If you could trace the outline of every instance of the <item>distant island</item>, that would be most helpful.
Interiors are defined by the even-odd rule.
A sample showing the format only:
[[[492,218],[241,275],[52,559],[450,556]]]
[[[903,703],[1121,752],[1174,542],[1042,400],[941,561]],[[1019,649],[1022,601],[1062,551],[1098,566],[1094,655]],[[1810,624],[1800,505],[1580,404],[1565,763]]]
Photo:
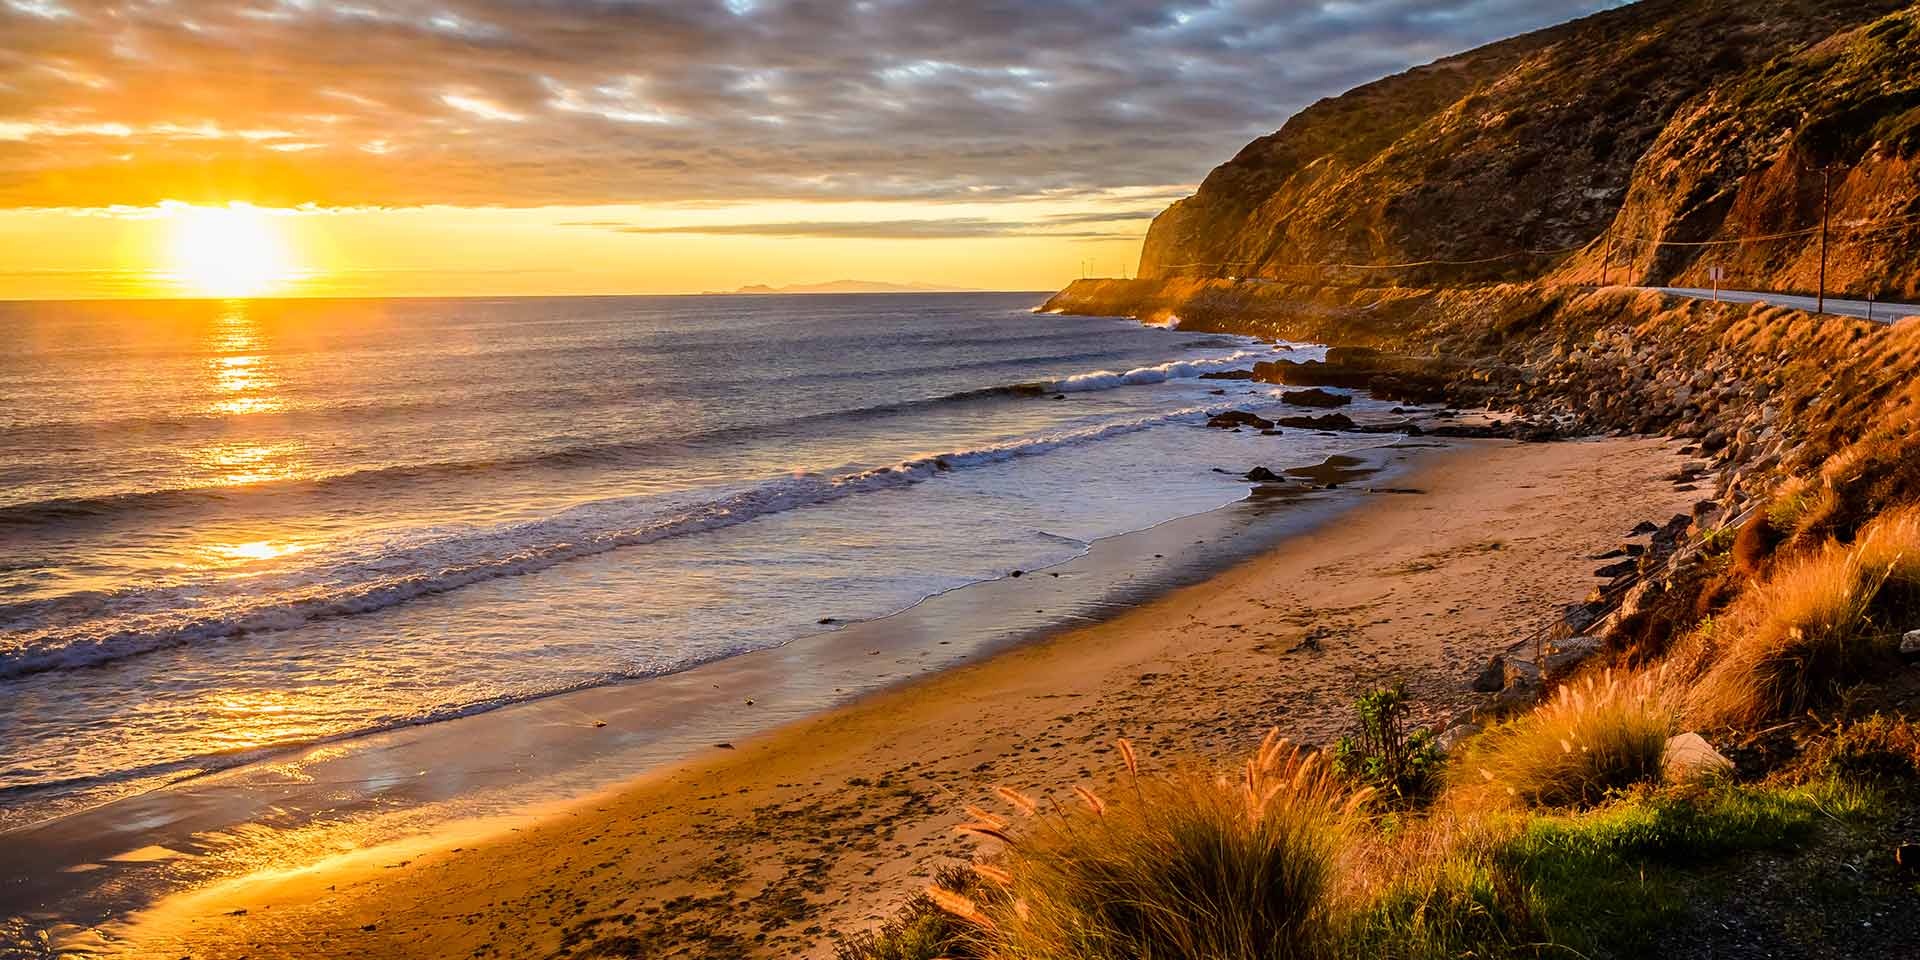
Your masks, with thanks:
[[[898,283],[858,280],[836,280],[821,283],[797,284],[775,287],[764,284],[746,285],[732,291],[704,291],[709,295],[730,293],[748,295],[884,293],[931,293],[982,292],[975,289],[923,283]]]

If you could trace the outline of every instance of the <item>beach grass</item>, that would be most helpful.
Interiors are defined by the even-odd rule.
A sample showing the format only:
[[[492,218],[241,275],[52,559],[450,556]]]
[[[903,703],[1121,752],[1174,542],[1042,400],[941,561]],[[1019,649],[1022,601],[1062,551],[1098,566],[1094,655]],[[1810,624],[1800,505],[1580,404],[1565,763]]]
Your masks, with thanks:
[[[1535,806],[1587,806],[1600,802],[1610,792],[1659,778],[1664,748],[1675,727],[1675,714],[1659,671],[1628,675],[1605,671],[1561,685],[1548,701],[1477,738],[1465,762],[1455,767],[1456,791],[1474,794],[1477,800],[1511,798]]]
[[[1752,586],[1706,631],[1696,631],[1678,655],[1683,672],[1693,674],[1686,690],[1686,714],[1706,725],[1750,725],[1795,715],[1830,698],[1843,685],[1860,680],[1874,664],[1890,659],[1903,631],[1920,622],[1920,508],[1890,511],[1864,527],[1851,545],[1833,541],[1778,563],[1767,577]]]
[[[1333,781],[1319,781],[1255,820],[1237,783],[1183,773],[1152,779],[1095,810],[1063,808],[1002,826],[982,825],[1007,844],[967,876],[948,871],[932,895],[918,897],[876,933],[843,942],[841,960],[1011,960],[1021,958],[1205,957],[1214,960],[1599,956],[1645,956],[1662,935],[1687,922],[1694,897],[1734,895],[1720,886],[1714,868],[1762,851],[1790,855],[1833,831],[1865,831],[1889,815],[1888,783],[1843,775],[1832,765],[1806,768],[1807,776],[1763,783],[1639,784],[1586,809],[1514,807],[1468,810],[1442,802],[1418,818],[1377,808],[1372,817]],[[1853,740],[1905,744],[1896,724],[1876,722]]]
[[[1336,860],[1370,790],[1353,788],[1316,754],[1270,737],[1258,752],[1229,773],[1184,765],[1164,774],[1142,773],[1124,741],[1121,748],[1128,770],[1123,787],[1109,800],[1081,787],[1075,804],[1021,807],[1028,816],[1012,834],[991,821],[968,826],[977,835],[1007,843],[994,868],[991,894],[972,907],[953,903],[954,912],[971,917],[987,938],[990,956],[1100,960],[1147,957],[1208,957],[1277,960],[1324,956],[1328,947]]]

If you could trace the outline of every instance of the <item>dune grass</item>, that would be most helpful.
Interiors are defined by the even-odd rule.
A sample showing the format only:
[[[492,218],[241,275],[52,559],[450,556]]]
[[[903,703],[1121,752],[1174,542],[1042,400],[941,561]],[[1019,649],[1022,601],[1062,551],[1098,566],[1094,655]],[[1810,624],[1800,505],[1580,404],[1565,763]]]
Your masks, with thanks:
[[[1623,676],[1609,671],[1562,685],[1551,699],[1527,713],[1480,736],[1455,775],[1459,792],[1503,794],[1532,806],[1590,806],[1602,800],[1608,792],[1659,778],[1665,743],[1674,730],[1674,712],[1659,672]],[[1483,790],[1472,790],[1474,780],[1482,781]]]
[[[1282,960],[1326,956],[1336,859],[1368,791],[1354,791],[1316,755],[1270,737],[1257,753],[1229,775],[1185,768],[1163,776],[1141,774],[1123,740],[1127,781],[1110,802],[1082,788],[1075,804],[1040,807],[1009,796],[1010,803],[1032,814],[1015,833],[998,820],[979,820],[962,828],[1007,845],[989,876],[994,891],[975,900],[945,900],[950,911],[973,920],[990,944],[984,955],[1028,960],[1208,957],[1220,960]]]
[[[1117,741],[1128,774],[1108,798],[1079,786],[1065,803],[997,790],[1014,814],[1004,818],[972,806],[960,830],[988,841],[986,860],[940,873],[934,886],[876,932],[843,941],[840,960],[1193,960],[1322,960],[1642,956],[1659,949],[1666,934],[1699,919],[1689,910],[1701,898],[1739,897],[1718,869],[1757,851],[1787,854],[1817,841],[1863,842],[1892,819],[1889,797],[1906,796],[1920,779],[1920,729],[1904,718],[1876,716],[1830,728],[1812,742],[1801,762],[1758,784],[1719,780],[1661,784],[1646,779],[1605,790],[1589,805],[1486,804],[1457,781],[1427,810],[1375,803],[1379,794],[1334,771],[1319,756],[1269,736],[1252,758],[1227,772],[1186,765],[1165,775],[1141,774],[1127,741]],[[1537,741],[1546,729],[1592,732],[1593,716],[1651,713],[1661,722],[1657,675],[1599,677],[1539,711],[1560,718],[1526,734]]]
[[[1829,543],[1814,551],[1780,562],[1766,579],[1750,588],[1715,624],[1711,633],[1699,632],[1681,656],[1684,670],[1696,675],[1687,692],[1687,714],[1708,725],[1751,725],[1802,712],[1890,656],[1904,630],[1920,625],[1920,510],[1909,508],[1887,513],[1863,529],[1853,544]]]

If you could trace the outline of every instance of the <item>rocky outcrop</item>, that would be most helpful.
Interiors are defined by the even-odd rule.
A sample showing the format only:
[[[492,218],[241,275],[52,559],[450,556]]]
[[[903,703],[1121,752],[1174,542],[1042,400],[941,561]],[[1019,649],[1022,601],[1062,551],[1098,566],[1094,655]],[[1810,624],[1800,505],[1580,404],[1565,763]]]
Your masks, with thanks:
[[[1280,398],[1282,402],[1289,405],[1323,409],[1344,406],[1353,402],[1350,395],[1334,393],[1316,388],[1311,388],[1306,390],[1288,391],[1283,392]]]
[[[1250,412],[1234,410],[1215,414],[1207,422],[1207,426],[1223,429],[1236,429],[1244,427],[1263,430],[1270,429],[1276,426],[1273,422]]]
[[[1900,0],[1647,0],[1448,58],[1311,105],[1213,171],[1196,192],[1155,218],[1143,248],[1138,276],[1151,280],[1257,278],[1266,282],[1417,286],[1556,275],[1577,282],[1697,283],[1717,263],[1745,287],[1806,288],[1816,280],[1819,219],[1824,170],[1832,170],[1833,288],[1911,297],[1920,291],[1920,263],[1909,254],[1920,232],[1920,79],[1911,52],[1920,41],[1920,9]],[[1698,244],[1776,233],[1771,241],[1707,246],[1653,246],[1655,240]]]

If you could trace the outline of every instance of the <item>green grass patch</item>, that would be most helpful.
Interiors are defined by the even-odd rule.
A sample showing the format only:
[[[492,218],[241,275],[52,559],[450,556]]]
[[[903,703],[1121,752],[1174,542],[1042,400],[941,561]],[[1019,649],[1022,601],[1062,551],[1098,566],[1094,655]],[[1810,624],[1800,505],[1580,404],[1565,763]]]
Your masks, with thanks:
[[[1644,788],[1615,796],[1608,804],[1580,814],[1521,815],[1487,838],[1466,842],[1441,860],[1390,886],[1355,915],[1343,944],[1345,956],[1420,959],[1457,957],[1644,956],[1662,932],[1685,920],[1690,892],[1712,882],[1712,866],[1748,852],[1791,849],[1813,841],[1825,825],[1862,825],[1885,813],[1876,791],[1833,778],[1804,786],[1719,786],[1687,793]]]

